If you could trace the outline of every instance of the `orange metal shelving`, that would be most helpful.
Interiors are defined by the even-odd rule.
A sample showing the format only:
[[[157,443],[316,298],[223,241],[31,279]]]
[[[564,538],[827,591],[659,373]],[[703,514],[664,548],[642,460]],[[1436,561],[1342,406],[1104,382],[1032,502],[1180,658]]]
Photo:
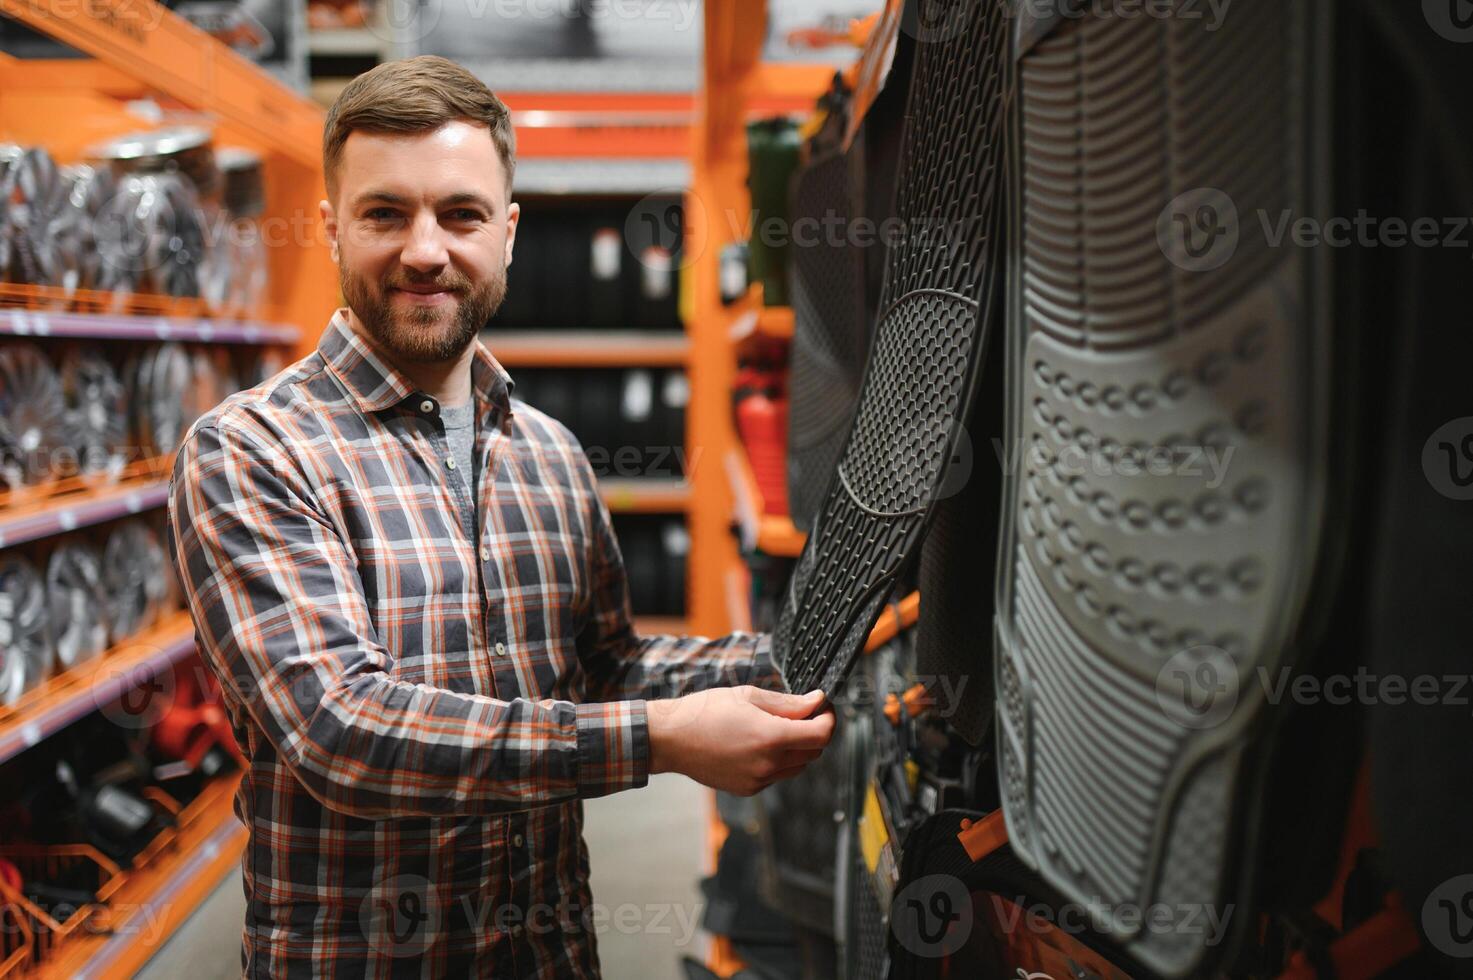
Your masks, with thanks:
[[[10,758],[78,720],[117,700],[119,696],[156,676],[194,652],[193,626],[188,614],[178,611],[167,614],[160,622],[98,656],[59,673],[24,696],[14,704],[0,708],[0,762]]]
[[[689,355],[690,342],[685,333],[669,331],[579,330],[553,329],[492,331],[482,335],[482,340],[500,363],[507,368],[526,367],[573,368],[683,367]]]
[[[685,480],[669,478],[600,478],[600,490],[610,511],[616,513],[673,513],[685,511],[689,506],[691,497],[690,486]]]

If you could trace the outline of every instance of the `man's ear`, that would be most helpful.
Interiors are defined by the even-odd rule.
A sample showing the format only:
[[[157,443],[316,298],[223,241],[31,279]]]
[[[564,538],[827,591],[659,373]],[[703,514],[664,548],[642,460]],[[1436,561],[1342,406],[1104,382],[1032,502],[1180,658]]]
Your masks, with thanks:
[[[337,218],[330,200],[324,199],[319,202],[319,210],[322,220],[332,259],[335,265],[339,263],[339,240],[338,236],[339,230]]]
[[[507,230],[504,255],[505,266],[509,267],[512,263],[515,238],[520,216],[520,205],[514,201],[508,205],[507,214]]]

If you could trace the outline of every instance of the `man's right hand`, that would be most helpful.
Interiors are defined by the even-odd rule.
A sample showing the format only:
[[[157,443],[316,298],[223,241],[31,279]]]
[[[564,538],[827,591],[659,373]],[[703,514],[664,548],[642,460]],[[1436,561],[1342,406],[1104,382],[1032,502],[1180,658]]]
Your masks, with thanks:
[[[824,700],[821,690],[804,695],[785,694],[750,686],[710,689],[675,699],[647,701],[647,711],[652,773],[678,771],[707,786],[748,797],[774,782],[796,775],[810,762],[816,759],[834,735],[835,717],[831,707],[814,717]]]

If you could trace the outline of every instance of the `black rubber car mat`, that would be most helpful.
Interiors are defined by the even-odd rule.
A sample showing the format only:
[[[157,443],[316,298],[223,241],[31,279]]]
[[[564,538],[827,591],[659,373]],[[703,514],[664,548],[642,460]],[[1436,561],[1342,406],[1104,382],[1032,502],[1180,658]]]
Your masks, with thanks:
[[[828,492],[840,459],[859,393],[869,346],[869,324],[864,305],[864,256],[850,234],[855,216],[851,157],[837,146],[816,154],[795,176],[790,210],[796,230],[799,221],[816,222],[818,228],[838,227],[839,235],[793,251],[791,282],[794,327],[789,376],[788,480],[789,512],[796,527],[808,531]]]
[[[834,933],[834,892],[837,854],[835,816],[844,803],[845,760],[842,752],[826,752],[797,776],[774,783],[754,798],[757,804],[759,835],[764,854],[759,884],[761,895],[771,907],[809,930],[832,937]],[[841,729],[846,723],[841,714],[837,722]],[[842,741],[842,731],[835,734]]]
[[[919,587],[922,598],[917,626],[916,673],[934,687],[955,693],[942,707],[947,712],[942,719],[968,744],[979,745],[992,727],[995,703],[991,649],[995,563],[989,559],[997,554],[1003,471],[999,454],[993,450],[1002,443],[1005,360],[1000,345],[993,345],[982,368],[975,402],[959,446],[941,488],[931,524],[921,549]]]
[[[890,249],[879,322],[856,413],[833,484],[796,567],[774,636],[773,650],[788,688],[799,693],[820,688],[831,695],[842,684],[902,567],[914,556],[972,397],[977,366],[985,349],[991,299],[1000,279],[999,227],[1003,202],[1006,18],[1002,0],[955,0],[944,7],[953,29],[926,36],[917,43],[902,157],[897,176],[896,217],[903,233]]]
[[[1244,833],[1253,823],[1266,739],[1280,706],[1269,707],[1259,673],[1294,665],[1300,614],[1320,540],[1325,493],[1328,318],[1320,295],[1327,250],[1272,246],[1259,216],[1322,214],[1324,188],[1307,176],[1322,171],[1326,63],[1318,56],[1329,28],[1326,2],[1246,4],[1209,32],[1200,18],[1072,17],[1031,38],[1019,57],[1014,253],[1008,288],[1009,444],[1021,457],[1008,482],[999,578],[997,675],[999,775],[1010,839],[1019,855],[1070,901],[1115,910],[1164,908],[1174,916],[1170,928],[1150,928],[1121,914],[1105,931],[1136,959],[1165,978],[1202,975],[1222,949],[1179,918],[1237,907],[1242,895]]]

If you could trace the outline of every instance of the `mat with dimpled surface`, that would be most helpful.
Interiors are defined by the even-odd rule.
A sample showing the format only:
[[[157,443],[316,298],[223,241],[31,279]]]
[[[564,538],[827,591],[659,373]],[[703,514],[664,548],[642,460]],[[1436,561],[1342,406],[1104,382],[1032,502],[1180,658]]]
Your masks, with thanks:
[[[1126,20],[1092,14],[1051,24],[1020,24],[1016,267],[1010,269],[1008,323],[1010,440],[1022,452],[1007,489],[998,625],[999,772],[1010,836],[1016,851],[1069,899],[1105,910],[1168,908],[1169,929],[1106,914],[1109,936],[1162,976],[1199,975],[1216,949],[1182,917],[1233,908],[1256,772],[1247,759],[1273,718],[1254,673],[1287,665],[1321,526],[1326,320],[1315,290],[1324,251],[1272,247],[1258,216],[1316,213],[1315,187],[1305,176],[1321,151],[1312,141],[1324,67],[1314,57],[1325,14],[1323,4],[1259,4],[1238,8],[1213,31],[1188,18]]]
[[[985,349],[991,296],[1000,279],[999,233],[1003,199],[1003,141],[1008,100],[1005,52],[1008,33],[1005,4],[991,0],[955,0],[935,6],[918,35],[903,148],[897,174],[896,220],[902,232],[890,248],[878,324],[855,415],[834,479],[794,572],[774,636],[774,652],[790,690],[836,690],[846,676],[899,573],[918,547],[969,408],[979,362]]]

